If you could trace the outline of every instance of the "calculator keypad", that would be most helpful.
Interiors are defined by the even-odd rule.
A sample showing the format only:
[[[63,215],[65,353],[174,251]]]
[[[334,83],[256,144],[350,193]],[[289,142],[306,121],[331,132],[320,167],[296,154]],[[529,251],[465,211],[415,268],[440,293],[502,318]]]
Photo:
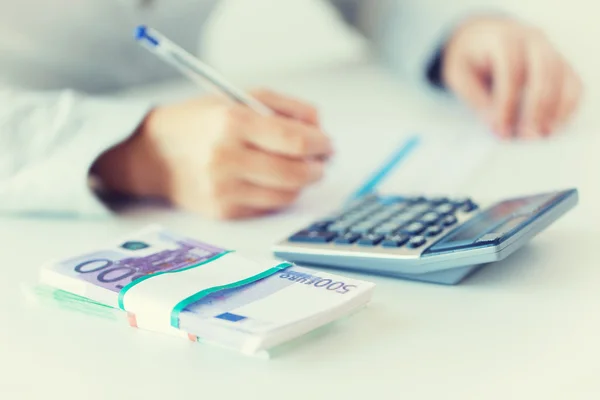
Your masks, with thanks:
[[[308,227],[290,237],[289,241],[293,242],[347,246],[419,249],[440,237],[458,223],[457,213],[467,214],[478,210],[478,205],[469,198],[457,199],[451,199],[444,197],[429,198],[423,197],[402,198],[398,197],[392,197],[382,198],[373,196],[365,199],[334,216],[317,221]]]

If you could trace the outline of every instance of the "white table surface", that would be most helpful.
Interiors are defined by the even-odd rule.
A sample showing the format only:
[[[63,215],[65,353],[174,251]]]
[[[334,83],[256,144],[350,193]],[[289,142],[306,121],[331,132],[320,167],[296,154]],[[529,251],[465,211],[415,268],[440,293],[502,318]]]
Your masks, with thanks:
[[[337,399],[380,398],[401,399],[598,399],[600,394],[600,326],[597,249],[600,195],[597,159],[599,118],[587,107],[570,129],[549,142],[499,144],[490,140],[485,131],[466,111],[434,96],[418,96],[375,67],[357,65],[269,81],[271,86],[313,100],[321,109],[325,127],[335,139],[338,153],[323,183],[308,191],[292,209],[270,218],[239,222],[218,222],[176,211],[136,209],[112,220],[0,219],[0,237],[3,271],[0,287],[0,399],[160,399],[164,398]],[[125,324],[28,303],[20,290],[20,284],[35,284],[39,266],[49,258],[87,247],[155,222],[174,230],[253,255],[269,255],[269,246],[292,230],[335,206],[386,156],[398,136],[415,131],[431,135],[449,135],[465,141],[481,141],[487,159],[459,190],[490,199],[510,195],[566,187],[579,187],[582,200],[577,208],[509,259],[485,268],[459,286],[448,287],[355,275],[378,283],[371,307],[304,340],[269,361],[252,359],[175,338],[132,329]],[[157,89],[145,95],[166,96]],[[177,97],[181,93],[171,88],[169,93]],[[457,155],[456,163],[469,156]]]

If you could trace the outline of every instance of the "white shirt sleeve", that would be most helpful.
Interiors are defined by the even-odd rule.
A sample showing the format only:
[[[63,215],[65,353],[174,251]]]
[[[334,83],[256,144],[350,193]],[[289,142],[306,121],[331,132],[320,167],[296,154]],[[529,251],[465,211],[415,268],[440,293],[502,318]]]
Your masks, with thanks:
[[[430,87],[432,82],[428,78],[427,74],[430,66],[453,32],[465,19],[479,13],[496,13],[500,10],[505,11],[500,0],[472,0],[450,1],[428,0],[380,0],[376,1],[344,0],[330,0],[347,22],[355,26],[369,39],[377,53],[387,65],[407,79],[419,86]]]
[[[0,88],[0,214],[26,214],[79,217],[106,217],[112,214],[110,208],[99,199],[89,181],[91,166],[102,153],[130,137],[153,105],[147,103],[88,96],[69,90],[39,92]]]

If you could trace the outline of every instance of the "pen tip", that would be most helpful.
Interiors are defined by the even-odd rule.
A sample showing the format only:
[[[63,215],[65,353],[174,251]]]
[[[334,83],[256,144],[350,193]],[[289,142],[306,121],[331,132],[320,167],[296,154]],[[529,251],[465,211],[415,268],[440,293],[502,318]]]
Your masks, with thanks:
[[[145,38],[147,35],[147,27],[144,25],[139,25],[135,30],[135,38],[138,40]]]
[[[160,44],[158,38],[154,37],[154,33],[148,29],[148,27],[144,25],[139,25],[135,31],[135,36],[136,40],[145,43],[146,45],[157,46]]]

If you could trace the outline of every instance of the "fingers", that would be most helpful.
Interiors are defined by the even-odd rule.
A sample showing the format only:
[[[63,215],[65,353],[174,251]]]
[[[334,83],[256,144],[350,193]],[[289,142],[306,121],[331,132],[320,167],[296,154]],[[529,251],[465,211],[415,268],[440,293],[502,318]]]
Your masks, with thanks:
[[[521,89],[525,80],[525,66],[523,58],[523,52],[519,46],[507,40],[497,42],[499,43],[492,53],[493,94],[494,100],[492,122],[492,129],[498,134],[503,137],[507,137],[511,135],[517,122],[520,102]]]
[[[253,211],[274,211],[288,206],[296,200],[300,192],[292,190],[281,190],[260,186],[241,180],[231,180],[225,182],[219,194],[220,203],[232,208],[243,208],[249,213]]]
[[[484,119],[490,121],[491,96],[488,90],[485,74],[481,73],[475,68],[469,65],[452,64],[446,72],[445,80],[448,85],[464,102],[468,104]]]
[[[226,146],[214,151],[208,164],[206,173],[212,177],[212,181],[217,182],[232,180],[240,180],[271,189],[287,191],[298,191],[318,181],[324,176],[325,168],[324,162],[317,160],[302,160],[292,159],[274,154],[267,153],[257,149],[238,146]]]
[[[230,131],[239,136],[242,141],[264,151],[295,158],[329,157],[332,153],[332,145],[330,139],[319,129],[314,126],[280,116],[264,117],[255,115],[243,107],[237,107],[232,111],[236,114],[231,120],[234,125]]]
[[[501,39],[494,42],[486,49],[489,61],[471,64],[458,62],[454,62],[449,68],[447,78],[448,83],[455,93],[465,101],[485,120],[490,124],[494,132],[501,136],[506,137],[510,136],[514,129],[518,117],[521,91],[525,80],[525,64],[523,60],[523,52],[520,45],[515,46],[511,40]],[[490,88],[488,83],[491,79],[492,84]]]
[[[297,160],[288,158],[251,149],[246,149],[239,157],[239,165],[244,167],[239,169],[235,173],[237,177],[256,185],[278,190],[293,191],[297,191],[320,180],[324,174],[324,162],[316,160]]]
[[[207,214],[218,219],[244,219],[262,216],[266,212],[263,210],[255,209],[242,206],[234,204],[228,204],[222,203],[214,206]]]
[[[209,206],[198,204],[208,210],[208,214],[220,219],[238,219],[258,216],[285,208],[294,202],[305,187],[319,179],[323,173],[323,166],[315,162],[294,160],[253,149],[247,148],[224,147],[216,153],[218,157],[213,157],[208,173],[209,179],[200,189],[201,194],[193,191],[191,198],[204,198]],[[191,200],[184,203],[192,204],[192,208],[196,206]]]
[[[529,46],[528,55],[528,80],[523,103],[523,110],[519,130],[520,134],[527,137],[544,136],[550,133],[556,120],[558,109],[561,102],[562,90],[564,82],[564,64],[552,49],[543,42],[535,41]]]
[[[581,82],[568,63],[554,47],[541,31],[507,19],[482,19],[471,22],[461,29],[454,38],[446,52],[444,64],[444,78],[455,93],[469,104],[490,123],[493,130],[503,137],[514,136],[545,136],[553,132],[570,118],[578,106],[582,93]],[[486,86],[488,80],[492,82],[491,99],[490,91]]]
[[[490,123],[492,122],[491,113],[491,97],[484,78],[478,75],[476,72],[464,69],[456,75],[455,88],[455,92],[480,115],[479,116]]]
[[[302,122],[316,126],[319,126],[318,112],[314,107],[298,100],[287,97],[266,89],[252,91],[253,96],[280,115],[286,117],[298,120]]]
[[[562,86],[560,99],[556,113],[556,117],[552,125],[557,128],[566,123],[573,114],[579,105],[582,94],[582,84],[578,75],[569,67],[567,67],[563,81],[563,86]]]
[[[316,122],[316,114],[313,109],[294,100],[283,98],[269,92],[262,92],[258,97],[268,106],[280,113],[272,117],[260,115],[246,107],[236,105],[225,109],[225,114],[220,114],[225,124],[218,124],[218,135],[213,138],[207,158],[200,164],[206,178],[196,190],[191,190],[192,194],[185,197],[185,204],[192,204],[191,198],[205,199],[204,206],[209,208],[209,214],[224,219],[236,219],[256,216],[284,208],[293,203],[304,188],[320,179],[324,173],[324,165],[323,158],[328,158],[332,151],[331,143],[325,134],[315,125],[301,120]]]
[[[225,179],[223,180],[214,181],[210,188],[209,198],[211,199],[208,204],[201,207],[205,213],[218,219],[241,219],[261,216],[267,213],[279,211],[289,206],[296,200],[300,193],[299,191],[293,191],[280,190],[259,186],[237,179]],[[193,209],[198,205],[195,204],[189,208]]]

